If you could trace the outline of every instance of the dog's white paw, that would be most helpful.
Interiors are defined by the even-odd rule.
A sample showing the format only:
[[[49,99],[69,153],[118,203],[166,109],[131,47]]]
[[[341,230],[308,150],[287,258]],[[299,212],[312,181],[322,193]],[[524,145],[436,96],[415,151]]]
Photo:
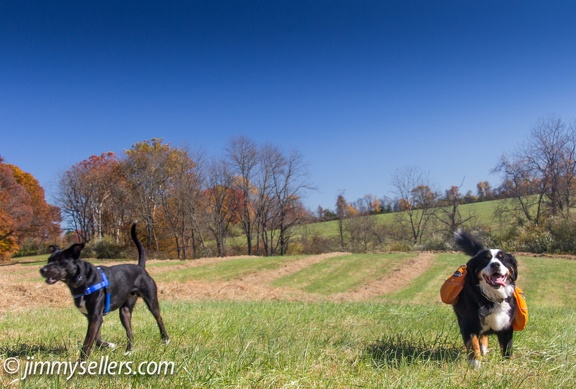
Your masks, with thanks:
[[[469,359],[470,367],[474,369],[479,369],[481,366],[481,361],[477,359],[471,359],[470,361]]]
[[[132,351],[130,350],[131,351],[126,351],[124,355],[127,356],[131,356],[132,355]]]
[[[164,342],[165,345],[168,345],[170,343],[170,339],[165,339]]]
[[[107,342],[106,344],[106,348],[107,347],[111,349],[113,350],[118,346],[115,343]]]

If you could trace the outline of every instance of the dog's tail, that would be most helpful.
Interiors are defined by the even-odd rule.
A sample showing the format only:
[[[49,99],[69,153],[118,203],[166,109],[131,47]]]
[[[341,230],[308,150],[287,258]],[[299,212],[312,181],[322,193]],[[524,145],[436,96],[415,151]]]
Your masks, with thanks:
[[[145,268],[146,256],[144,248],[136,233],[136,223],[134,223],[131,228],[131,236],[137,248],[138,252],[138,264],[140,267]]]
[[[484,245],[478,241],[469,233],[460,229],[454,233],[456,239],[456,243],[467,255],[474,256],[481,251],[485,249]]]

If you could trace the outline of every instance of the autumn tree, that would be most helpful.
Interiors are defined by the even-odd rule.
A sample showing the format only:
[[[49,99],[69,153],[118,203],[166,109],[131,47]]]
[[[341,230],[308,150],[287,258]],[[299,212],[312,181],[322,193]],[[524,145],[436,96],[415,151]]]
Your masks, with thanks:
[[[158,224],[158,218],[168,216],[162,213],[170,209],[169,200],[174,192],[175,188],[181,185],[183,180],[191,171],[193,164],[185,150],[172,147],[157,137],[147,141],[139,142],[126,151],[120,163],[121,169],[128,184],[131,197],[129,203],[134,205],[138,216],[144,220],[146,227],[146,241],[149,248],[153,248],[158,252],[160,248],[160,240],[164,238],[164,233],[173,237],[180,236],[180,242],[182,238],[176,226],[183,222],[184,218],[180,214],[178,223],[174,218],[179,211],[175,211],[170,214],[171,224]]]
[[[61,232],[60,222],[62,221],[59,207],[51,205],[46,202],[44,189],[41,187],[37,179],[29,173],[23,171],[18,167],[14,165],[8,164],[11,169],[16,182],[24,188],[30,197],[30,204],[33,213],[33,217],[30,223],[22,232],[19,240],[20,244],[25,240],[35,241],[37,245],[56,240],[59,236]]]
[[[43,189],[35,178],[14,165],[5,164],[0,156],[0,260],[6,260],[19,249],[24,241],[35,241],[37,246],[57,238],[60,232],[59,224],[60,218],[58,209],[46,203]]]
[[[488,181],[481,181],[476,184],[478,200],[480,201],[484,201],[491,200],[494,198],[494,194],[491,186]]]
[[[118,189],[122,187],[122,178],[119,171],[119,163],[114,153],[108,152],[98,156],[94,155],[74,165],[60,176],[57,196],[57,201],[69,224],[80,235],[80,239],[84,242],[88,242],[95,238],[102,239],[105,234],[109,234],[114,230],[113,221],[114,217],[110,213],[112,201],[118,201]],[[108,224],[106,218],[108,216]]]
[[[207,188],[205,192],[206,203],[204,215],[204,222],[210,232],[216,243],[217,256],[223,257],[226,253],[226,241],[229,235],[231,226],[239,221],[242,216],[236,207],[243,202],[239,198],[242,192],[234,189],[234,175],[231,173],[229,164],[224,160],[214,160],[209,164],[207,172]]]

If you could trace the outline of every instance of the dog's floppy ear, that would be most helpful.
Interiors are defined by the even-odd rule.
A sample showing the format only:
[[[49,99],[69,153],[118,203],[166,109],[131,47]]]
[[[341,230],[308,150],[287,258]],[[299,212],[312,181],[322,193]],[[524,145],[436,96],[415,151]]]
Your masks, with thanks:
[[[469,233],[460,229],[454,233],[457,245],[468,255],[473,257],[477,255],[480,251],[485,250],[485,246],[478,241]]]
[[[80,256],[81,252],[84,247],[84,243],[80,244],[74,244],[65,250],[70,257],[75,260],[80,258]]]
[[[510,264],[512,268],[512,277],[513,281],[516,281],[518,276],[518,264],[516,259],[513,255],[507,254],[509,257]]]

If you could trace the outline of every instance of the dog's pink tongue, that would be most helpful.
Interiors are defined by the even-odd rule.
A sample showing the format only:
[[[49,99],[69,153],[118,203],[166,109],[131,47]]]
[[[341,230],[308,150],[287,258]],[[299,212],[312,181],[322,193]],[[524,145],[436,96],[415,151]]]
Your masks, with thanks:
[[[506,280],[506,276],[504,275],[493,275],[491,278],[492,282],[501,286],[506,286],[505,282]]]

